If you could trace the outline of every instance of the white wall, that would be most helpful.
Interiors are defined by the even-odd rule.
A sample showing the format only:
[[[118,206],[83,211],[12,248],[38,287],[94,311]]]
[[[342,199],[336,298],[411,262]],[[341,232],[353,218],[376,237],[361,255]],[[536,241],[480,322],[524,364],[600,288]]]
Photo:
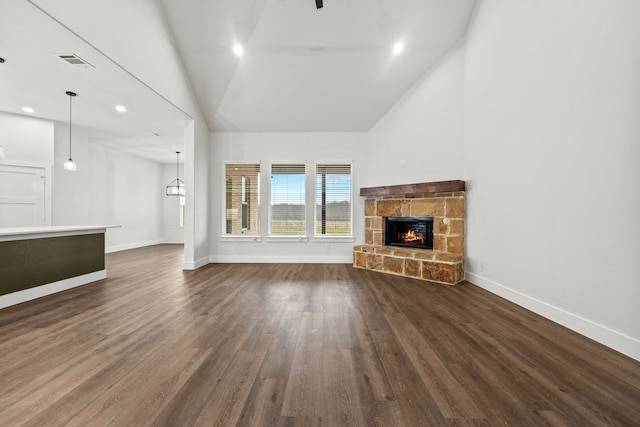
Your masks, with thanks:
[[[0,146],[4,147],[6,161],[21,161],[43,163],[50,165],[53,161],[54,151],[54,126],[52,121],[35,118],[3,112],[0,111]]]
[[[632,0],[571,0],[532,2],[480,1],[465,45],[444,58],[368,133],[368,172],[366,186],[462,178],[467,182],[466,279],[633,357],[640,360],[640,287],[636,285],[640,272],[640,169],[637,165],[640,155],[640,54],[640,3]],[[404,154],[383,155],[380,147],[387,143],[422,157],[428,148],[435,151],[434,163],[423,171],[414,167],[413,155],[407,155],[406,167],[401,167]]]
[[[162,238],[165,243],[184,243],[184,229],[180,224],[180,197],[165,196],[162,199]],[[162,164],[162,182],[165,190],[167,185],[176,179],[176,164]],[[180,179],[184,181],[184,166],[181,162],[180,167]]]
[[[73,135],[73,159],[78,163],[78,170],[74,172],[63,171],[62,165],[69,155],[69,142],[68,124],[18,115],[0,112],[0,145],[4,147],[6,156],[2,161],[18,161],[42,163],[51,166],[53,172],[51,225],[121,225],[122,228],[107,230],[106,245],[108,251],[125,249],[164,242],[162,206],[165,182],[161,175],[161,166],[153,162],[90,142],[90,130],[74,126]]]
[[[640,2],[629,0],[552,0],[532,2],[493,1],[482,2],[468,38],[465,59],[464,172],[469,185],[467,219],[467,277],[473,282],[524,305],[597,340],[640,359],[640,222],[640,77]]]
[[[105,245],[108,252],[133,248],[153,244],[162,243],[162,200],[165,184],[162,180],[161,165],[102,145],[90,142],[90,132],[85,128],[73,127],[73,159],[77,164],[77,172],[64,171],[62,165],[68,157],[68,124],[55,122],[55,153],[53,171],[54,186],[53,195],[53,214],[52,225],[118,225],[122,228],[108,229]]]
[[[99,0],[30,0],[58,20],[153,90],[193,118],[185,124],[185,182],[187,193],[187,220],[184,238],[185,243],[184,268],[191,269],[208,263],[209,241],[208,234],[209,160],[209,130],[199,108],[182,65],[171,34],[167,27],[163,11],[155,0],[115,0],[107,2]]]
[[[352,262],[353,245],[361,243],[364,239],[364,202],[359,196],[359,188],[363,186],[366,169],[365,162],[366,134],[362,133],[212,133],[211,178],[211,262],[331,262],[348,263]],[[223,185],[224,179],[222,161],[262,161],[263,169],[261,175],[261,216],[263,225],[268,217],[268,193],[269,179],[268,164],[273,161],[308,161],[309,164],[324,161],[353,161],[352,182],[354,194],[353,200],[354,240],[345,242],[309,240],[305,242],[297,242],[276,243],[263,238],[260,242],[246,241],[221,241],[223,222],[223,206],[224,200]],[[313,187],[313,183],[307,183],[307,193]],[[262,233],[267,235],[263,226]]]
[[[210,247],[211,231],[209,203],[211,196],[214,192],[210,185],[210,178],[212,171],[210,164],[210,149],[209,132],[203,118],[189,122],[185,129],[185,142],[186,148],[185,169],[186,203],[186,218],[184,239],[185,245],[184,254],[184,269],[195,269],[207,264],[210,257]]]
[[[461,47],[456,47],[444,57],[402,97],[370,131],[367,137],[367,160],[368,172],[366,186],[373,186],[416,183],[457,179],[461,179],[463,168],[462,158],[463,136],[463,76],[464,52]]]

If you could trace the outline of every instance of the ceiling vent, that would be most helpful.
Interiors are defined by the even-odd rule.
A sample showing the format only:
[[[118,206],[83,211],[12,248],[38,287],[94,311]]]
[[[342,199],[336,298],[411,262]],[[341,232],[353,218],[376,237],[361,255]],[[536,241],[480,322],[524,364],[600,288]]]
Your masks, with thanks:
[[[75,67],[84,68],[95,68],[94,66],[89,63],[78,56],[74,54],[70,53],[72,54],[59,54],[55,55],[57,56]]]

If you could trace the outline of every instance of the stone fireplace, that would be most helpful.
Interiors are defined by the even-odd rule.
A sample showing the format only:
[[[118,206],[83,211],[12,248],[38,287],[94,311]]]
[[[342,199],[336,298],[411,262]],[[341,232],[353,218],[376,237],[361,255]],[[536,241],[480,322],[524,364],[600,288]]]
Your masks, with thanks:
[[[461,282],[464,278],[464,243],[465,185],[464,181],[445,181],[418,184],[365,188],[360,189],[360,195],[366,197],[365,206],[365,245],[354,246],[354,267],[361,268],[451,285]]]

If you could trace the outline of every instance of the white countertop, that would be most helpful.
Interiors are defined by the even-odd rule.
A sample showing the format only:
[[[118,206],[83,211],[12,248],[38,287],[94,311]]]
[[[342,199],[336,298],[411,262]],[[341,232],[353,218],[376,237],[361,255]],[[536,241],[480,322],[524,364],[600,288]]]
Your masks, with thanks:
[[[72,235],[89,234],[105,232],[107,228],[117,228],[121,226],[117,225],[95,225],[93,226],[69,225],[63,226],[24,227],[16,227],[0,228],[0,241],[6,241],[30,239],[49,237],[67,236]]]

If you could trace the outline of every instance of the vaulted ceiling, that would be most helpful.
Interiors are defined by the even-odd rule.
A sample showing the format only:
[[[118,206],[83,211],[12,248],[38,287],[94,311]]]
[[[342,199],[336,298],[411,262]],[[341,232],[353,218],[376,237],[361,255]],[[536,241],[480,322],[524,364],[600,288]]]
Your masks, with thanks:
[[[323,9],[316,9],[315,0],[160,0],[181,56],[210,129],[232,131],[368,131],[396,101],[449,49],[465,34],[476,0],[325,0]],[[397,55],[392,52],[396,42],[404,43],[404,51]],[[232,50],[237,43],[244,48],[243,56],[236,56]]]

